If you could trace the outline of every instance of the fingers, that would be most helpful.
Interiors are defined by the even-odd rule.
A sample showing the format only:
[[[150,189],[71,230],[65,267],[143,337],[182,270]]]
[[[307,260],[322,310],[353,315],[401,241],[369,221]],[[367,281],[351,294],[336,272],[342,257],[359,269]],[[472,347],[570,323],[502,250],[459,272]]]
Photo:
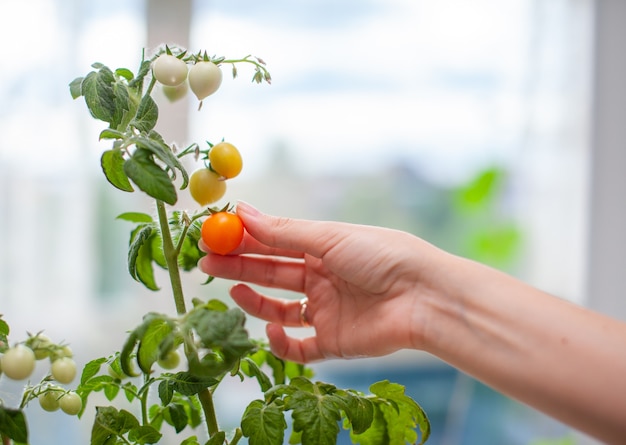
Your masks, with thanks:
[[[289,327],[302,327],[300,312],[301,306],[299,301],[279,299],[269,297],[260,294],[245,284],[237,284],[230,289],[231,296],[236,303],[246,312],[255,317],[274,323]]]
[[[284,359],[299,363],[309,363],[326,358],[319,347],[316,337],[309,337],[302,339],[298,339],[287,336],[286,332],[282,326],[278,324],[271,323],[267,325],[266,332],[270,343],[270,347],[273,353],[277,356]]]
[[[299,292],[304,292],[305,276],[305,270],[303,262],[273,257],[233,256],[229,255],[225,256],[217,254],[208,254],[201,259],[198,264],[201,270],[209,275],[237,281],[243,281],[269,287],[284,289]]]
[[[247,232],[255,239],[267,248],[284,252],[297,253],[298,255],[307,254],[320,258],[330,249],[351,232],[350,227],[345,224],[330,222],[302,220],[272,216],[263,214],[247,203],[239,202],[237,206],[237,213],[243,221]],[[251,241],[250,248],[254,245]]]

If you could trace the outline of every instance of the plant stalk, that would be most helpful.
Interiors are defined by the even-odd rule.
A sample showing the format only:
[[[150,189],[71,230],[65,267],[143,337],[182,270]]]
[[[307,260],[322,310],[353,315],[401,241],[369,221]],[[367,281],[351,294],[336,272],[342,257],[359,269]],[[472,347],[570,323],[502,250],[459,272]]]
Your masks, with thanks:
[[[157,200],[156,203],[163,245],[163,249],[171,284],[173,297],[178,315],[182,315],[186,314],[186,309],[178,260],[179,250],[174,245],[171,233],[166,209],[163,201]],[[209,389],[207,387],[197,394],[204,413],[209,435],[211,437],[219,431],[212,395]]]

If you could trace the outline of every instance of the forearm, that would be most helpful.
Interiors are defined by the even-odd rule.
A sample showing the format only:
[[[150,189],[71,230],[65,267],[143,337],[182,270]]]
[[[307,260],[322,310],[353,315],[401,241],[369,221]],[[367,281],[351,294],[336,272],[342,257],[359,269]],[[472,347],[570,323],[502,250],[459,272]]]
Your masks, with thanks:
[[[449,268],[443,268],[440,288],[427,299],[430,323],[424,334],[425,349],[496,389],[609,443],[622,443],[626,433],[626,328],[624,324],[539,291],[506,275],[481,265],[451,256]],[[446,271],[456,276],[445,277]]]

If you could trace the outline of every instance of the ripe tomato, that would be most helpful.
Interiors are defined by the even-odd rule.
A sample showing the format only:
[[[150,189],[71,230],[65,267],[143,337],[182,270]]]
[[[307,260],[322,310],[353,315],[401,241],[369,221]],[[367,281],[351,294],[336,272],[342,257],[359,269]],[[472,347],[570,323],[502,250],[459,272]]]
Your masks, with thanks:
[[[77,415],[81,411],[82,407],[82,400],[80,396],[76,392],[70,391],[62,396],[58,402],[60,407],[63,412],[69,415]]]
[[[42,409],[49,412],[53,412],[59,409],[60,406],[59,399],[63,393],[61,390],[52,388],[50,388],[39,395],[38,398],[39,403]]]
[[[229,179],[235,177],[241,172],[243,165],[242,158],[237,148],[233,144],[226,142],[220,142],[212,147],[209,152],[209,159],[212,169],[225,178]]]
[[[175,369],[180,363],[180,356],[178,352],[174,350],[172,350],[167,353],[165,357],[158,359],[158,365],[162,368],[168,370]]]
[[[222,72],[220,68],[212,62],[206,61],[199,61],[190,68],[188,77],[191,90],[196,95],[199,100],[202,100],[208,96],[216,92],[220,86],[222,81]]]
[[[157,81],[166,86],[178,86],[186,80],[188,73],[187,64],[182,60],[170,54],[161,54],[153,63],[152,69],[153,74]]]
[[[209,216],[203,223],[201,227],[201,237],[204,243],[214,252],[223,255],[225,255],[231,252],[240,245],[244,234],[244,227],[240,218],[235,214],[228,212],[217,212]]]
[[[52,362],[51,369],[51,373],[53,378],[57,381],[64,384],[68,384],[72,382],[76,375],[77,370],[75,361],[68,357],[64,357],[56,360]]]
[[[30,376],[34,369],[36,360],[34,352],[26,346],[22,345],[18,345],[7,350],[0,359],[0,365],[2,370],[6,376],[14,380],[23,380]]]
[[[221,179],[220,175],[207,168],[201,168],[193,172],[189,180],[189,191],[193,199],[202,206],[208,205],[217,201],[223,197],[226,191],[226,185],[225,181]]]

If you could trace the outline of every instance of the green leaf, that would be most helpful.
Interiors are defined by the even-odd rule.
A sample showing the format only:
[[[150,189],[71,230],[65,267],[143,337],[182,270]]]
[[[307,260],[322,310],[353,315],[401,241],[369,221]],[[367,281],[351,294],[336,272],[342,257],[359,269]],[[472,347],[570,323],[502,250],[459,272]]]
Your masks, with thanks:
[[[80,385],[84,384],[93,377],[99,373],[102,364],[108,360],[105,358],[98,358],[93,360],[92,360],[86,364],[83,368],[81,376]]]
[[[269,378],[252,359],[248,357],[244,357],[241,364],[241,367],[248,376],[256,378],[260,386],[262,392],[268,391],[273,385]]]
[[[226,439],[226,435],[224,431],[219,431],[213,435],[206,443],[205,445],[220,445],[224,444]]]
[[[0,405],[0,433],[16,442],[24,444],[28,442],[28,429],[26,421],[26,418],[21,410],[13,409]]]
[[[114,89],[115,79],[113,74],[109,68],[103,66],[97,72],[93,71],[88,74],[83,80],[81,84],[81,93],[92,116],[97,119],[110,123],[114,121],[116,110],[115,102],[116,98]]]
[[[340,428],[338,423],[341,418],[341,401],[331,393],[327,393],[327,388],[318,386],[311,388],[312,384],[305,379],[299,378],[296,385],[305,389],[296,391],[287,398],[285,409],[292,410],[293,426],[294,431],[301,433],[302,445],[335,445]]]
[[[368,398],[346,392],[342,397],[345,403],[343,408],[350,423],[351,427],[353,433],[358,434],[362,433],[368,429],[372,424],[374,416],[374,409],[373,404]]]
[[[71,95],[73,99],[77,99],[77,98],[82,96],[82,87],[83,77],[77,77],[69,84],[70,92]]]
[[[175,204],[177,200],[176,190],[174,185],[168,174],[160,167],[153,160],[150,152],[146,149],[138,148],[134,153],[124,164],[124,171],[129,178],[142,190],[150,196],[171,205]]]
[[[417,440],[417,434],[414,428],[419,427],[421,434],[421,439],[420,444],[425,443],[430,434],[430,423],[423,409],[412,399],[404,393],[405,388],[401,385],[386,380],[375,383],[369,388],[371,392],[384,401],[378,405],[386,421],[390,443],[406,443],[404,442],[415,443]]]
[[[372,404],[373,408],[373,419],[371,425],[364,431],[357,434],[353,427],[350,435],[353,444],[368,445],[373,445],[390,444],[387,432],[387,423],[382,413],[379,408],[379,404]]]
[[[158,119],[158,106],[149,94],[145,94],[142,98],[134,118],[131,122],[131,124],[140,131],[147,132],[154,128]]]
[[[161,433],[151,426],[147,425],[139,426],[131,429],[128,435],[128,439],[133,442],[139,444],[152,444],[156,443],[161,439],[162,435]]]
[[[117,149],[104,151],[101,157],[101,167],[108,181],[114,186],[122,191],[133,192],[134,190],[124,170],[124,165],[125,161],[121,150]]]
[[[197,436],[191,436],[182,441],[180,445],[200,445],[199,440],[198,442]]]
[[[125,130],[135,114],[136,106],[127,85],[121,82],[116,82],[113,84],[114,106],[113,118],[110,122],[111,128],[121,131]]]
[[[161,376],[165,379],[160,382],[158,389],[159,398],[164,406],[171,402],[174,392],[176,392],[186,396],[192,396],[207,388],[211,387],[217,384],[218,380],[214,378],[197,376],[190,373],[181,371],[175,374],[164,374]]]
[[[176,433],[180,433],[188,424],[188,418],[187,414],[183,405],[176,403],[167,406],[163,413],[165,421],[169,424],[174,427]]]
[[[187,317],[187,321],[196,331],[201,340],[204,347],[211,349],[214,348],[224,354],[227,359],[238,360],[248,352],[253,349],[254,345],[249,339],[248,332],[244,329],[245,316],[243,312],[237,308],[228,309],[227,311],[218,311],[210,310],[205,307],[197,307],[192,310]]]
[[[173,335],[173,327],[171,323],[164,319],[158,318],[154,318],[150,323],[140,339],[140,341],[137,352],[137,360],[140,367],[145,374],[149,374],[153,365],[158,359],[160,355],[160,345],[164,342],[167,337]]]
[[[144,284],[148,289],[157,291],[159,289],[155,282],[154,273],[152,265],[151,247],[148,241],[154,230],[152,224],[143,224],[136,227],[131,234],[128,255],[128,269],[132,278]]]
[[[137,74],[129,83],[129,87],[134,88],[139,91],[142,89],[143,81],[146,75],[150,72],[151,68],[151,62],[148,60],[144,60],[141,64]]]
[[[184,189],[188,183],[188,174],[178,158],[174,154],[170,146],[166,144],[162,137],[156,131],[150,131],[147,137],[143,136],[139,136],[131,139],[132,142],[139,148],[145,149],[153,154],[158,159],[163,162],[172,174],[172,179],[175,179],[176,175],[175,176],[176,169],[183,174],[183,182],[180,189]]]
[[[269,445],[282,444],[284,441],[284,433],[287,427],[283,412],[276,404],[265,405],[262,400],[254,400],[249,404],[244,413],[242,418],[241,425],[242,431],[245,437],[249,438],[249,445]]]
[[[91,434],[91,445],[110,445],[110,440],[117,437],[121,437],[132,429],[139,427],[139,421],[129,412],[125,410],[118,411],[115,407],[96,407],[96,414]]]
[[[140,212],[126,212],[117,216],[117,220],[118,219],[135,223],[144,223],[148,224],[154,222],[152,216],[148,214]]]
[[[123,139],[125,135],[121,132],[110,128],[107,128],[102,131],[99,136],[99,140],[108,139]]]
[[[131,70],[124,68],[119,68],[115,70],[115,74],[121,77],[122,77],[128,81],[132,80],[134,76]]]

